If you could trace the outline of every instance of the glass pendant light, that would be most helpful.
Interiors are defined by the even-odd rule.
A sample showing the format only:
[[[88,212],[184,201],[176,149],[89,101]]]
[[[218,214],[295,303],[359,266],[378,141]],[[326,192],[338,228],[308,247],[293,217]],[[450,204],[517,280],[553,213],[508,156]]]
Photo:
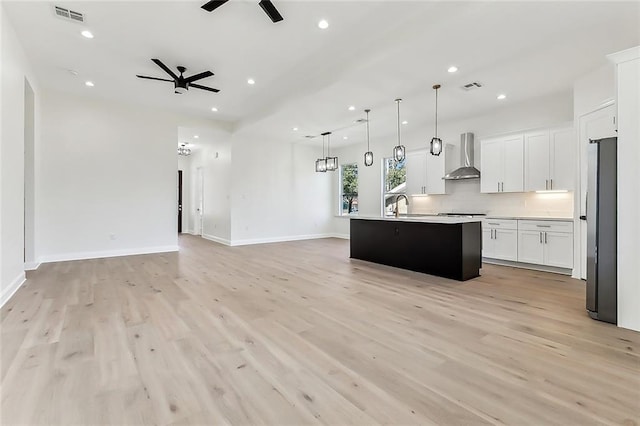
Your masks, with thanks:
[[[326,170],[329,171],[333,171],[337,170],[338,166],[338,157],[331,157],[330,154],[330,144],[331,132],[327,132],[327,137],[328,145],[326,161]]]
[[[367,152],[365,152],[364,157],[364,165],[367,166],[372,166],[373,162],[373,154],[370,150],[369,124],[369,115],[370,109],[366,109],[364,110],[367,116],[366,120],[367,138]]]
[[[324,149],[325,135],[327,134],[322,134],[323,139],[322,148],[322,152],[323,158],[320,158],[316,160],[315,165],[315,171],[318,172],[326,172],[327,170],[327,165],[326,158],[324,158]]]
[[[443,144],[441,139],[438,137],[437,126],[437,122],[438,114],[437,116],[438,106],[438,90],[442,85],[437,84],[432,87],[436,91],[435,100],[435,135],[432,139],[430,143],[430,152],[432,155],[439,156],[442,151]]]
[[[401,129],[400,114],[400,102],[403,100],[399,98],[394,101],[397,103],[397,114],[398,122],[397,120],[398,130],[398,145],[394,147],[393,152],[393,158],[398,162],[402,162],[405,158],[405,147],[401,144],[400,127]]]

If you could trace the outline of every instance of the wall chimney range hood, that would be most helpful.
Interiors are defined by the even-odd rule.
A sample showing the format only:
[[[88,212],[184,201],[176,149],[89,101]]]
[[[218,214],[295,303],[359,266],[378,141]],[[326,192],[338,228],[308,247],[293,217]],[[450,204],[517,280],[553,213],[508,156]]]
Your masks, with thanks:
[[[461,134],[461,142],[460,146],[461,152],[461,166],[443,177],[444,180],[450,180],[473,179],[480,178],[480,171],[473,166],[474,156],[474,134],[469,132]]]

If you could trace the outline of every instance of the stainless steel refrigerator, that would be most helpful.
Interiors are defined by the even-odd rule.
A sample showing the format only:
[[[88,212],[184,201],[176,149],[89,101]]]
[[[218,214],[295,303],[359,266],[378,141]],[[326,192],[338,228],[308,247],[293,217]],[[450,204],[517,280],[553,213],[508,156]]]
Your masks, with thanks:
[[[587,274],[586,307],[591,318],[615,324],[617,323],[617,137],[589,141],[588,154],[587,222]]]

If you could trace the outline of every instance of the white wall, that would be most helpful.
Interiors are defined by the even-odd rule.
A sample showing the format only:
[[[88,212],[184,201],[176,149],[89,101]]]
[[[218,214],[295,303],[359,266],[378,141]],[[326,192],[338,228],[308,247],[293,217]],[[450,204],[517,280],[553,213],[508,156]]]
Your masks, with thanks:
[[[573,122],[573,93],[567,92],[518,104],[506,104],[498,109],[481,113],[474,117],[454,122],[439,121],[439,134],[445,143],[454,146],[450,153],[452,160],[447,162],[449,169],[458,167],[460,133],[472,131],[475,135],[475,165],[479,170],[481,153],[479,140],[487,136],[527,129]],[[530,193],[479,194],[479,180],[448,182],[449,195],[443,195],[411,197],[409,208],[410,213],[421,213],[444,212],[465,209],[497,215],[531,215],[571,217],[573,213],[572,193],[551,195]],[[381,158],[390,156],[396,139],[382,141],[373,137],[375,130],[395,125],[395,117],[378,118],[371,112],[372,151],[375,157],[374,166],[364,167],[362,157],[366,147],[365,142],[336,150],[341,163],[355,162],[359,163],[359,214],[379,216],[381,203],[381,180],[382,173]],[[403,143],[409,151],[426,148],[433,132],[433,124],[414,129],[403,125]],[[344,235],[349,233],[348,220],[336,217],[333,221],[333,232]],[[333,212],[338,211],[338,183],[336,177],[333,188],[334,197]]]
[[[177,250],[177,161],[176,149],[179,125],[192,120],[169,112],[111,102],[78,97],[47,91],[42,95],[42,141],[36,148],[37,175],[36,252],[41,261],[48,261]]]
[[[4,11],[4,6],[0,5],[0,28],[1,97],[0,190],[0,306],[6,301],[25,279],[24,267],[24,150],[25,77],[29,81],[35,93],[35,131],[34,138],[38,139],[39,101],[39,87],[15,32]]]
[[[258,136],[234,135],[232,146],[233,163],[232,174],[232,220],[231,237],[234,245],[327,236],[330,231],[331,205],[327,201],[331,199],[331,173],[315,173],[315,160],[319,152],[313,147],[301,144],[262,140]]]
[[[638,188],[640,177],[638,166],[640,158],[640,46],[610,56],[617,65],[617,90],[616,88],[618,127],[618,229],[618,247],[617,251],[618,269],[618,326],[640,331],[640,283],[638,271],[638,259],[640,259],[640,192]]]

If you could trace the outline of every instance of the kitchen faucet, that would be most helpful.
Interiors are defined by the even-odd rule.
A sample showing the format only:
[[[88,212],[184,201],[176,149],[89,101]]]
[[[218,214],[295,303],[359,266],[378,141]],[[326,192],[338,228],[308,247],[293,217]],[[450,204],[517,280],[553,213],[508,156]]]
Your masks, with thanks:
[[[404,194],[400,194],[396,196],[395,202],[396,206],[395,211],[395,216],[396,218],[399,217],[399,205],[398,203],[400,198],[403,197],[405,198],[407,207],[409,205],[409,201],[407,196]]]

